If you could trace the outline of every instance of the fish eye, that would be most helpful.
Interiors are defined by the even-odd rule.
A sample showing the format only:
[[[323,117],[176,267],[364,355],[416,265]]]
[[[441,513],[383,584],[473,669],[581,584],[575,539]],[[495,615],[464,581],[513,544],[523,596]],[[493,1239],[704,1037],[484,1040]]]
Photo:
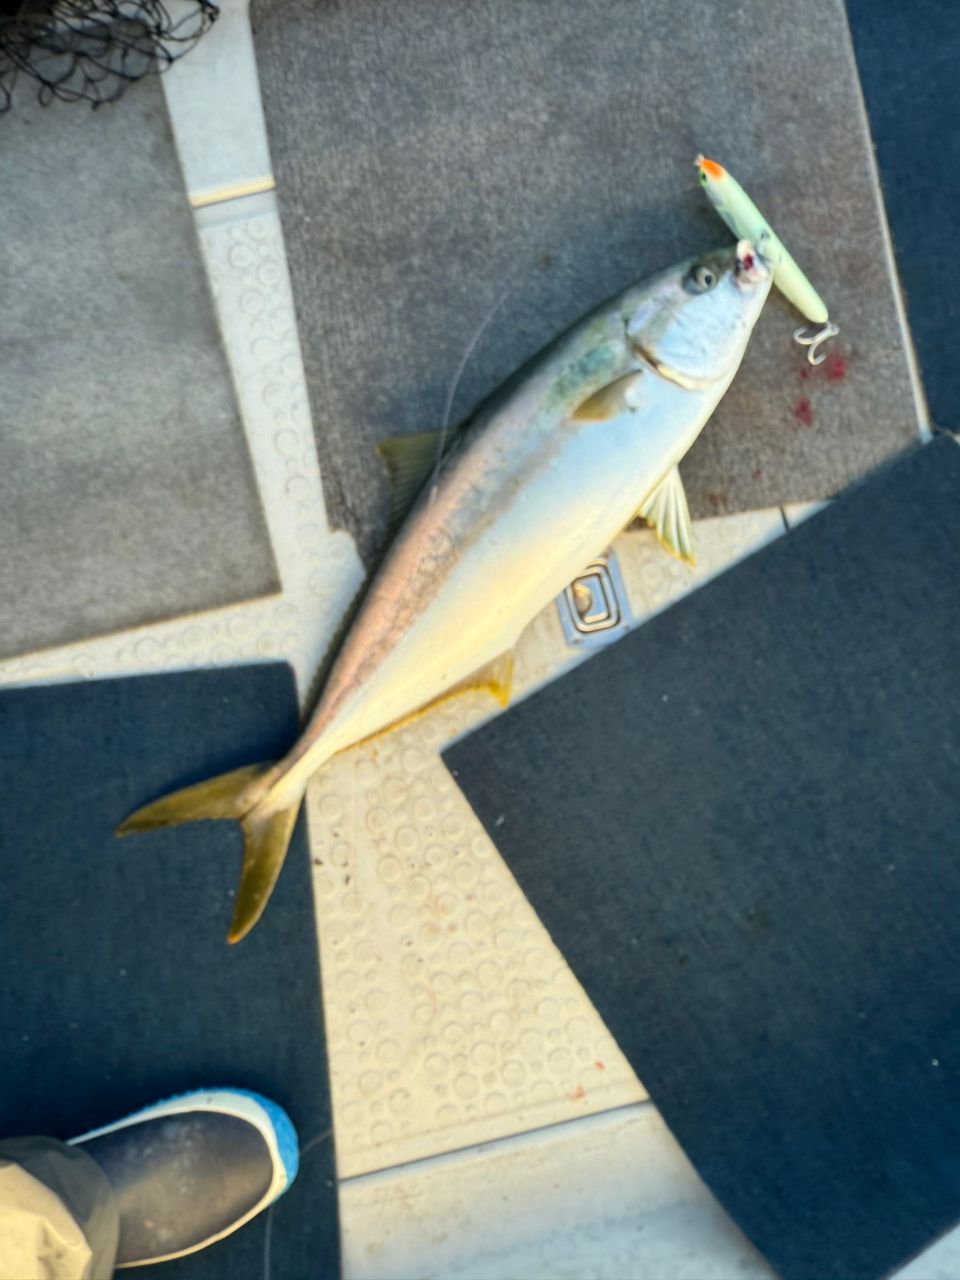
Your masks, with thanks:
[[[718,278],[717,273],[708,266],[701,264],[693,268],[688,278],[690,285],[695,292],[707,292],[716,285]]]

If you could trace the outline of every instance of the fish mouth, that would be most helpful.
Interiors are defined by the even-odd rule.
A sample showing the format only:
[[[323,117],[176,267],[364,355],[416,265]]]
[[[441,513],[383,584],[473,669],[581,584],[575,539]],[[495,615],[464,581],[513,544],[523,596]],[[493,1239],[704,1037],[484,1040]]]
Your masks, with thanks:
[[[766,279],[770,271],[770,263],[763,253],[763,244],[756,248],[750,240],[740,239],[736,246],[736,258],[735,275],[738,283],[744,285],[755,285]]]
[[[693,375],[685,373],[661,361],[646,345],[637,343],[634,339],[633,348],[640,361],[665,380],[674,384],[685,390],[700,390],[711,386],[716,381],[715,377]]]

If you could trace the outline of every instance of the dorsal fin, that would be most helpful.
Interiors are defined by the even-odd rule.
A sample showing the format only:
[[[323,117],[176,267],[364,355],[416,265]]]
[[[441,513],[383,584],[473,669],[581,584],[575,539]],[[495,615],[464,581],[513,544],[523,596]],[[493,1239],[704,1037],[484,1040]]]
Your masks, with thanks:
[[[387,542],[391,539],[408,514],[418,494],[438,464],[449,452],[458,439],[460,428],[446,428],[386,439],[378,445],[378,452],[386,464],[391,484],[391,503],[386,534]]]

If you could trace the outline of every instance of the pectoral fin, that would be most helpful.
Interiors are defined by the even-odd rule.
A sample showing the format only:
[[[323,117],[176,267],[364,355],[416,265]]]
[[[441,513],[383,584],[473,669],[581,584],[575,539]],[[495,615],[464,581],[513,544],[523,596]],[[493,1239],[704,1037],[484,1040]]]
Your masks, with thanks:
[[[388,523],[388,537],[392,535],[407,516],[418,494],[440,461],[449,451],[458,438],[459,428],[448,428],[387,439],[378,446],[378,452],[386,464],[391,484],[391,505]]]
[[[577,407],[572,416],[576,421],[607,421],[624,413],[635,411],[639,406],[638,395],[641,383],[645,375],[642,370],[628,374],[615,380],[590,396]]]
[[[674,555],[692,565],[695,561],[692,526],[686,496],[678,468],[674,467],[649,495],[638,511],[638,516],[654,529],[659,542]]]

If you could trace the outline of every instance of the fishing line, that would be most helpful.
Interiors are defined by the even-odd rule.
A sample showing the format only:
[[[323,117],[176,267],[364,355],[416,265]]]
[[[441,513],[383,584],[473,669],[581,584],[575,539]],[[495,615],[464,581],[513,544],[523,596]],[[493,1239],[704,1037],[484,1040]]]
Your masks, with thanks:
[[[454,402],[464,373],[482,337],[499,309],[515,289],[515,285],[503,291],[483,317],[480,324],[467,345],[464,351],[448,391],[435,464],[431,478],[429,500],[432,504],[437,492],[437,482],[442,464],[444,447]],[[353,760],[353,773],[351,790],[352,824],[352,840],[354,852],[357,852],[357,838],[356,771],[359,765],[356,751]]]
[[[266,1211],[264,1246],[264,1280],[270,1280],[271,1276],[273,1214],[276,1201],[273,1201]],[[333,1131],[332,1126],[320,1134],[317,1135],[301,1148],[299,1158],[301,1163],[310,1150],[322,1142],[327,1141],[332,1135]]]
[[[433,501],[437,492],[437,482],[442,464],[444,447],[453,407],[464,373],[480,341],[496,314],[517,286],[513,285],[502,292],[485,314],[464,351],[448,391],[436,459],[430,482],[429,503]],[[354,876],[359,872],[356,862],[359,850],[358,837],[357,771],[359,766],[359,750],[356,746],[352,753],[350,800],[351,813],[350,818],[351,846],[354,858]],[[270,1280],[268,1273],[264,1280]],[[360,742],[364,736],[361,731]]]
[[[503,292],[488,311],[464,352],[457,370],[449,389],[441,430],[434,470],[431,478],[430,503],[434,500],[437,490],[437,481],[442,462],[444,446],[453,406],[464,372],[480,340],[493,318],[504,302],[514,290],[515,284]]]

